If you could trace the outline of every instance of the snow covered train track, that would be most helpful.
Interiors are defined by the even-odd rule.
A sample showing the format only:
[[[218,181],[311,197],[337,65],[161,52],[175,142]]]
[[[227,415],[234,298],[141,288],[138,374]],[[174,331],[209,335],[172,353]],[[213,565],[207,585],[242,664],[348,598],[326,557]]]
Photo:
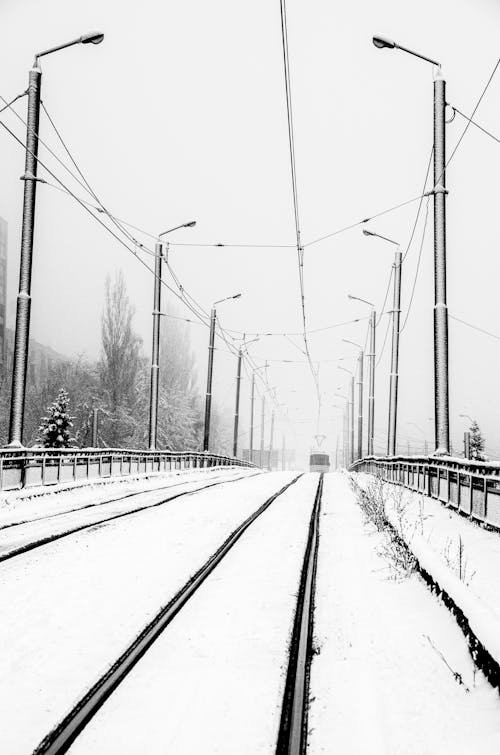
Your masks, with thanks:
[[[59,513],[38,517],[30,520],[11,523],[0,527],[0,564],[11,559],[74,534],[118,520],[166,504],[179,498],[197,493],[215,486],[238,481],[255,475],[245,474],[231,477],[226,474],[211,478],[210,482],[200,485],[193,481],[172,483],[151,489],[133,492]],[[179,487],[188,488],[164,498],[164,491]]]
[[[33,755],[58,755],[67,752],[103,705],[108,700],[172,621],[177,616],[242,536],[270,506],[303,476],[298,474],[267,499],[231,533],[223,543],[186,583],[180,590],[154,617],[119,657],[67,714],[55,728],[45,737],[34,751]],[[318,522],[319,498],[312,515]],[[309,534],[306,556],[310,549],[311,532]]]
[[[310,667],[313,651],[313,626],[314,598],[319,538],[319,522],[323,484],[323,474],[321,474],[316,493],[310,524],[301,577],[289,656],[289,660],[276,755],[302,755],[306,752],[307,738],[307,720]]]

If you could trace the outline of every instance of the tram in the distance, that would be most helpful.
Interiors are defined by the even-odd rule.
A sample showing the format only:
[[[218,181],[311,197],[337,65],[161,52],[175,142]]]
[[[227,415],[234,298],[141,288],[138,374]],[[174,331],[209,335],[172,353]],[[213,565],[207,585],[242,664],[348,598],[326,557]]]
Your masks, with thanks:
[[[310,472],[329,472],[330,466],[330,462],[328,453],[317,453],[311,453],[309,459]]]

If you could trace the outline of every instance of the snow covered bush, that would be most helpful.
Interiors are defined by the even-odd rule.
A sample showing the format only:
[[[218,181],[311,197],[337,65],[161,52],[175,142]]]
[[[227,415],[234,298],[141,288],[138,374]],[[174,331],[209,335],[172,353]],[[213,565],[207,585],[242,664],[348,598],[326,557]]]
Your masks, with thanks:
[[[70,429],[73,425],[72,418],[68,413],[69,398],[64,389],[60,389],[57,399],[47,409],[47,416],[42,417],[42,423],[39,428],[39,432],[40,436],[37,440],[46,448],[63,448],[70,447],[74,440],[71,436]]]

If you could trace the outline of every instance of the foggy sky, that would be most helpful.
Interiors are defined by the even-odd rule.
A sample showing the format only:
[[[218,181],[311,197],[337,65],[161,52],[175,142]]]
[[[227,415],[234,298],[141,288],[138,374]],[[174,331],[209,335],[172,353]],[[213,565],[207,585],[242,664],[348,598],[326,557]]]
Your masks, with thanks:
[[[0,95],[9,99],[25,89],[34,53],[96,28],[106,34],[103,45],[74,47],[43,59],[42,99],[98,196],[114,214],[153,233],[195,218],[198,227],[177,232],[170,240],[190,243],[294,244],[294,232],[278,0],[153,2],[34,0],[1,0]],[[432,66],[398,51],[375,50],[371,35],[381,33],[442,62],[449,103],[470,114],[498,58],[499,4],[490,0],[332,3],[326,0],[287,1],[300,218],[304,244],[420,194],[432,145]],[[147,356],[151,352],[152,276],[70,198],[48,186],[38,186],[33,276],[32,337],[65,354],[98,357],[105,276],[122,267]],[[497,289],[500,278],[497,217],[500,146],[472,125],[448,170],[448,301],[450,314],[500,335]],[[222,325],[240,332],[301,332],[296,250],[273,248],[222,248],[173,246],[170,260],[186,288],[207,310],[216,299],[242,291],[243,299],[219,306]],[[308,328],[314,329],[368,315],[369,308],[346,299],[349,292],[382,305],[394,249],[354,229],[305,248],[305,282]],[[432,436],[433,396],[432,308],[433,304],[432,201],[409,323],[401,336],[399,438],[416,443]],[[500,449],[498,381],[500,342],[450,319],[450,419],[453,442],[458,451],[467,422],[457,416],[464,412],[478,419],[491,449]],[[301,364],[270,362],[269,379],[282,406],[276,434],[278,446],[284,433],[288,444],[307,451],[316,430],[315,389],[301,350],[301,338],[263,338],[249,348],[259,365],[267,359],[303,360]],[[336,368],[338,357],[356,357],[356,349],[341,342],[342,337],[365,344],[367,321],[310,335],[312,359],[319,364],[324,407],[320,431],[328,436],[323,446],[332,451],[342,425],[335,388],[345,393],[348,376]],[[24,161],[22,150],[4,131],[0,132],[0,213],[9,223],[8,299],[14,301],[17,292]],[[233,411],[236,358],[222,350],[215,353],[214,393],[217,404]],[[370,228],[398,240],[405,252],[418,205],[413,204],[372,221]],[[376,424],[379,449],[385,443],[390,349],[388,341],[376,375]],[[475,119],[499,137],[500,72],[496,75]],[[413,287],[423,216],[403,269],[403,323]],[[198,324],[189,327],[202,391],[205,383],[208,330]],[[466,123],[458,114],[447,130],[448,156]],[[42,116],[41,137],[64,156],[47,119]],[[242,385],[242,432],[248,425],[248,383]],[[24,127],[9,113],[1,116],[24,140]],[[382,347],[388,315],[382,315],[377,335],[377,352]],[[65,175],[41,146],[40,154],[61,178]],[[68,177],[68,184],[81,197],[84,192]],[[25,117],[26,99],[16,107]]]

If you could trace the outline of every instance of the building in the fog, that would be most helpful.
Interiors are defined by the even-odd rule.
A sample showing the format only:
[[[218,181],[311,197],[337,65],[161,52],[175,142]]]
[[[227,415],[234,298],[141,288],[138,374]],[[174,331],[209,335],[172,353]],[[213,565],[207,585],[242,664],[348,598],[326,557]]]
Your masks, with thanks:
[[[8,243],[7,239],[8,229],[8,225],[6,221],[0,217],[0,361],[2,374],[5,370],[6,346],[6,307],[7,285],[7,255]]]

